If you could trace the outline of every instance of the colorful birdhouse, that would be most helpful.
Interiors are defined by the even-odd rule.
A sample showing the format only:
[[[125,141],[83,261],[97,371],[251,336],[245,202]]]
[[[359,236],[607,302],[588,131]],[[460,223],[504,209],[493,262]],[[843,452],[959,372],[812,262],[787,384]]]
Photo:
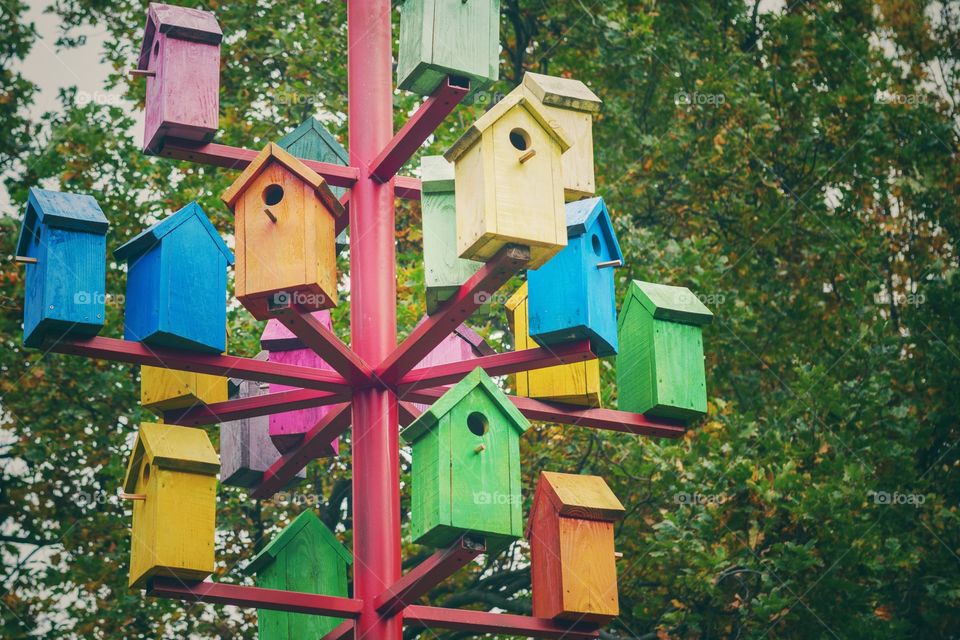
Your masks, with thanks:
[[[423,156],[421,160],[422,193],[421,200],[423,244],[423,257],[427,312],[432,313],[445,301],[457,292],[460,286],[479,269],[482,263],[458,257],[457,242],[454,166],[441,156]]]
[[[220,477],[222,484],[241,487],[254,487],[261,481],[265,471],[280,458],[281,454],[269,437],[269,416],[254,416],[220,424],[220,450],[221,466]],[[231,399],[253,398],[268,393],[269,384],[250,380],[230,379]],[[307,476],[304,467],[290,484],[296,484]],[[267,351],[262,351],[254,358],[265,361],[268,355]]]
[[[155,3],[151,3],[148,9],[144,35],[136,70],[146,76],[145,123],[144,149],[155,154],[161,149],[166,138],[206,142],[212,140],[218,127],[220,55],[221,30],[213,13],[191,8]]]
[[[619,614],[616,562],[614,543],[614,523],[624,517],[624,508],[602,478],[595,476],[542,472],[539,479],[526,533],[531,549],[531,564],[533,615],[540,618],[556,618],[605,624]]]
[[[499,40],[500,0],[462,0],[456,3],[446,0],[407,0],[401,5],[399,54],[397,67],[398,87],[420,95],[430,95],[447,76],[459,76],[470,80],[472,89],[482,89],[498,79],[499,65]]]
[[[578,340],[589,340],[594,353],[601,357],[617,353],[617,330],[614,268],[621,266],[624,260],[607,210],[602,198],[597,197],[566,204],[568,245],[542,267],[527,273],[529,297],[529,323],[530,337],[540,345],[545,346]]]
[[[344,166],[349,166],[349,158],[348,153],[336,139],[317,119],[311,116],[295,129],[279,140],[277,144],[292,155],[299,158]],[[338,255],[349,245],[349,238],[345,227],[336,237],[336,251]],[[342,197],[345,189],[341,187],[331,187],[331,191],[338,199]]]
[[[175,409],[182,409],[226,401],[228,398],[227,379],[220,376],[148,366],[141,366],[141,406],[159,412]]]
[[[246,569],[247,573],[256,575],[256,586],[263,588],[340,597],[348,597],[348,567],[352,562],[352,555],[310,509],[302,513],[263,549]],[[343,621],[337,618],[262,609],[258,611],[258,628],[260,640],[298,640],[308,638],[322,638]]]
[[[514,382],[516,395],[544,400],[596,407],[601,405],[599,360],[595,358],[580,362],[515,373]],[[525,283],[507,302],[508,319],[514,339],[515,351],[539,347],[529,336],[528,309],[528,284]]]
[[[456,187],[457,249],[461,258],[487,261],[505,245],[512,243],[529,247],[531,252],[530,268],[537,268],[566,246],[567,238],[560,156],[571,146],[563,130],[552,122],[540,106],[524,95],[512,95],[503,99],[478,119],[443,156],[455,164]]]
[[[565,198],[571,201],[591,196],[596,192],[592,127],[593,116],[600,111],[601,101],[582,81],[526,72],[521,85],[515,90],[533,98],[541,105],[549,118],[557,123],[569,137],[571,147],[562,157],[562,170]]]
[[[221,197],[235,214],[237,263],[236,296],[258,320],[269,319],[271,308],[293,304],[309,311],[334,307],[337,302],[337,281],[335,247],[335,218],[345,212],[324,179],[276,144],[270,142]]]
[[[619,316],[619,352],[617,360],[618,403],[619,409],[658,417],[691,420],[706,413],[707,405],[702,327],[712,320],[713,315],[689,289],[634,280],[630,285]]]
[[[452,332],[419,363],[416,367],[426,367],[470,360],[495,354],[494,349],[488,345],[484,339],[466,324],[462,324]],[[426,411],[430,405],[416,404],[421,412]],[[420,323],[427,321],[425,316]]]
[[[436,547],[448,546],[466,532],[485,536],[489,547],[508,543],[522,535],[519,439],[530,424],[482,369],[477,368],[450,389],[401,433],[403,440],[413,446],[412,467],[412,534],[415,542]]]
[[[17,260],[26,264],[24,314],[24,345],[38,348],[46,339],[85,338],[97,335],[104,325],[105,301],[105,273],[107,220],[95,199],[89,195],[73,194],[31,188],[17,245]]]
[[[179,348],[219,354],[226,350],[226,269],[235,259],[199,205],[194,201],[135,237],[114,251],[114,258],[128,262],[124,332],[125,339],[139,341],[154,347]]]
[[[186,581],[199,581],[211,574],[214,568],[214,548],[217,474],[220,467],[218,456],[203,429],[163,424],[141,423],[134,448],[128,463],[123,490],[133,502],[133,518],[129,586],[142,589],[154,577],[171,577]]]
[[[268,361],[333,371],[331,367],[313,350],[304,346],[285,326],[275,319],[271,319],[267,324],[261,338],[261,348],[268,350]],[[313,428],[329,411],[328,407],[321,406],[312,408],[273,414],[269,416],[269,436],[277,449],[283,452],[289,451],[301,442],[305,434]],[[330,311],[319,311],[312,314],[324,327],[332,330]],[[340,441],[336,439],[323,451],[318,452],[318,457],[337,455]],[[272,382],[269,386],[270,393],[277,393],[298,388]]]

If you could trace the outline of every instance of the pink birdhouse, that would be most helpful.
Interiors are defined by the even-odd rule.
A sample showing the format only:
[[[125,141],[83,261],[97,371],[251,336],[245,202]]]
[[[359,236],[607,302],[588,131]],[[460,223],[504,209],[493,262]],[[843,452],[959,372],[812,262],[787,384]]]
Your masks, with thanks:
[[[261,337],[261,347],[269,352],[267,361],[316,368],[333,371],[331,367],[310,348],[305,348],[295,335],[276,319],[269,320]],[[320,421],[328,412],[328,406],[272,414],[269,419],[269,432],[271,440],[279,451],[286,452],[298,445],[306,433]],[[331,315],[328,309],[311,314],[326,328],[332,329]],[[269,390],[271,394],[298,388],[280,384],[270,383]],[[336,438],[322,455],[337,455],[339,448],[339,442]]]
[[[220,46],[223,34],[213,13],[195,9],[151,2],[148,9],[143,41],[137,67],[137,74],[146,76],[145,124],[144,150],[151,153],[158,153],[167,137],[191,141],[210,142],[218,129]]]
[[[451,333],[419,363],[416,367],[425,367],[475,359],[482,356],[493,355],[495,352],[479,334],[465,324],[461,324],[458,328]],[[429,408],[429,405],[413,403],[422,412]]]

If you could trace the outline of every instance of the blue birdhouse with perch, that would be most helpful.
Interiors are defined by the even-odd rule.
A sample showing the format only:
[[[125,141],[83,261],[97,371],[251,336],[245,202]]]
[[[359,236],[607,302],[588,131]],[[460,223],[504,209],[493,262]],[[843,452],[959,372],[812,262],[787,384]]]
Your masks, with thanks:
[[[16,261],[26,264],[24,318],[24,344],[31,347],[41,346],[46,339],[94,337],[104,325],[106,238],[108,221],[94,198],[88,195],[74,194],[31,188],[17,246]]]
[[[614,268],[622,266],[624,259],[616,237],[608,211],[602,198],[595,197],[566,204],[566,217],[568,237],[568,245],[537,270],[528,271],[529,308],[529,329],[531,338],[543,346],[579,340],[589,340],[594,353],[601,357],[616,354],[618,349],[617,324],[614,278]]]
[[[124,334],[125,339],[139,341],[152,346],[185,349],[218,354],[226,350],[226,268],[234,263],[233,256],[200,206],[193,202],[136,236],[114,252],[115,258],[128,262]]]

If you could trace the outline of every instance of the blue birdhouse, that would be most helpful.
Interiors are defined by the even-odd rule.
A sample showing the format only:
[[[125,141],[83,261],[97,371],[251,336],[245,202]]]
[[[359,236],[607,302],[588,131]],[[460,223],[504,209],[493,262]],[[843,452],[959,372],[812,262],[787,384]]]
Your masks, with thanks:
[[[568,245],[537,270],[528,271],[529,308],[529,329],[531,338],[542,346],[588,339],[595,354],[601,357],[616,354],[618,349],[616,306],[613,269],[622,265],[624,259],[617,240],[608,211],[602,198],[595,197],[566,204]]]
[[[89,195],[73,194],[31,188],[17,247],[16,261],[26,264],[24,318],[24,344],[31,347],[41,346],[46,339],[94,337],[104,325],[106,234],[108,222],[95,199]]]
[[[116,259],[128,261],[124,335],[127,340],[140,341],[152,346],[186,349],[219,354],[226,349],[226,267],[234,263],[233,256],[200,206],[193,202],[136,236],[113,252]]]

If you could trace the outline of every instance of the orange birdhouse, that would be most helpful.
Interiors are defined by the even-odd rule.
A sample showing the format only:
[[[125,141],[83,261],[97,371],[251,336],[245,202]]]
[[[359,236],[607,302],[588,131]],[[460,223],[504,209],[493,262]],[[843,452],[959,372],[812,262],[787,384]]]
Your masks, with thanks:
[[[531,549],[533,615],[537,617],[579,620],[604,624],[619,614],[613,523],[623,518],[624,508],[602,478],[595,476],[542,472],[539,479],[526,533]]]
[[[335,229],[336,218],[344,214],[344,209],[322,177],[274,143],[269,143],[221,197],[235,214],[236,252],[236,297],[259,320],[269,319],[271,308],[295,304],[310,312],[337,305]]]

